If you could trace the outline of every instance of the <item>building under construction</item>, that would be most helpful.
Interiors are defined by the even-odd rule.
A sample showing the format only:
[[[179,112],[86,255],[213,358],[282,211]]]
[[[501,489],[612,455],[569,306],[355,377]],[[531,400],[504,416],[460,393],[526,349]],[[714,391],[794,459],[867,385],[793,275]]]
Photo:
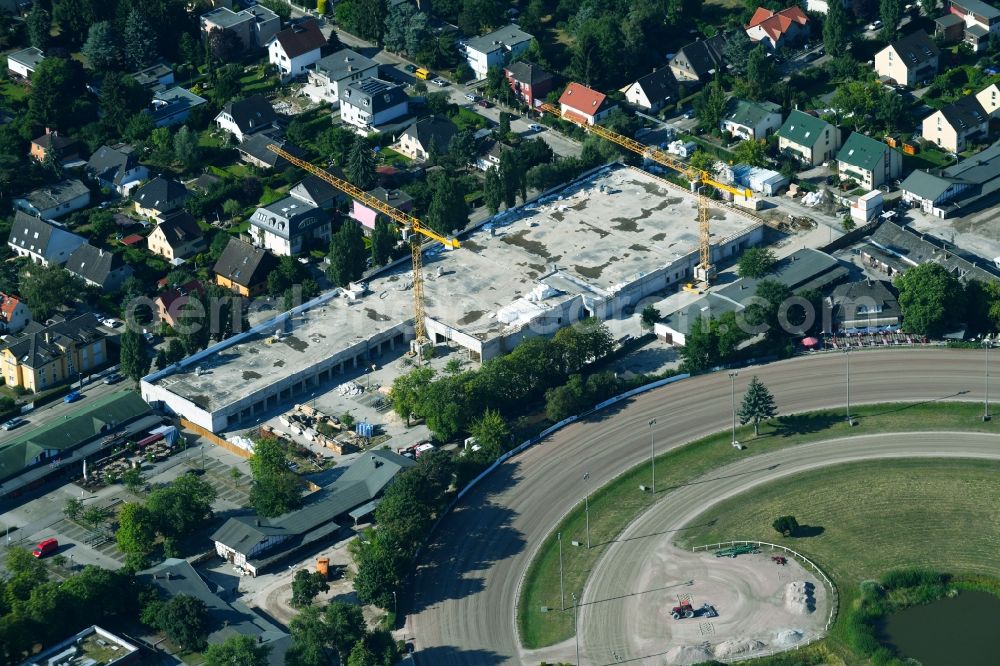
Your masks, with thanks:
[[[591,316],[603,319],[621,318],[643,300],[692,280],[699,260],[699,199],[685,190],[638,169],[613,164],[514,210],[502,213],[461,238],[461,249],[434,248],[424,252],[424,300],[427,336],[435,345],[448,342],[465,350],[471,360],[482,361],[507,352],[527,337],[553,334],[558,328]],[[384,271],[359,289],[337,290],[143,379],[142,397],[216,433],[237,428],[317,390],[319,386],[357,374],[378,356],[404,354],[413,335],[413,280],[407,261]],[[763,229],[757,220],[728,205],[714,204],[710,207],[712,263],[723,263],[761,241]]]

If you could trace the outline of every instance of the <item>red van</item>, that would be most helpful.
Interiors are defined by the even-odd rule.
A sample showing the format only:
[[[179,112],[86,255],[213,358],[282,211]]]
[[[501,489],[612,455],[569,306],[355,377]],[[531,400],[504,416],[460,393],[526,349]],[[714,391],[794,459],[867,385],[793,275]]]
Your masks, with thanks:
[[[41,541],[33,551],[34,557],[39,558],[43,557],[57,550],[59,545],[57,540],[55,538],[52,538]]]

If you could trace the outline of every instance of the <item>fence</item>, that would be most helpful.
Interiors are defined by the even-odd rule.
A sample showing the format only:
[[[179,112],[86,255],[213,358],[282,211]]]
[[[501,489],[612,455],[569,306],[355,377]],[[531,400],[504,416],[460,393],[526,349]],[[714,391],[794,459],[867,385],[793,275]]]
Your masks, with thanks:
[[[216,445],[243,458],[250,458],[251,452],[239,447],[226,440],[219,437],[210,431],[198,425],[183,418],[180,418],[180,425],[184,428],[192,431]]]
[[[839,594],[836,587],[832,581],[818,565],[800,553],[784,546],[767,542],[752,540],[735,540],[692,547],[692,552],[706,551],[739,545],[754,545],[758,547],[769,547],[773,550],[780,550],[809,566],[824,582],[830,593],[830,611],[824,631],[828,633],[837,617],[839,602]],[[797,645],[793,648],[781,650],[767,650],[728,660],[732,662],[742,661],[800,649],[820,640],[823,636],[816,636],[805,642]]]
[[[872,221],[848,232],[824,246],[820,248],[821,251],[829,253],[842,249],[869,235],[875,231],[882,222],[881,217],[877,217]]]

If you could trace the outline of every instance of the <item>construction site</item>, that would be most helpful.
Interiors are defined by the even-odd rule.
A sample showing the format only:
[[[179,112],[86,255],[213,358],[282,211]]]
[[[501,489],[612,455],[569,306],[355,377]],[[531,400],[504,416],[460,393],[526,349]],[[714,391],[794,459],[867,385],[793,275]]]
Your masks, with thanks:
[[[477,363],[505,353],[529,336],[553,334],[558,328],[591,316],[608,320],[627,315],[641,299],[674,291],[693,278],[699,259],[699,198],[682,188],[639,169],[611,164],[518,208],[503,212],[461,236],[459,250],[436,245],[422,251],[424,324],[429,342],[456,347]],[[408,260],[391,266],[364,284],[337,289],[143,379],[142,395],[150,404],[163,407],[215,433],[238,428],[364,372],[374,362],[382,364],[409,351],[414,334],[414,278]],[[712,202],[709,210],[711,263],[726,263],[763,239],[761,222],[728,204]]]

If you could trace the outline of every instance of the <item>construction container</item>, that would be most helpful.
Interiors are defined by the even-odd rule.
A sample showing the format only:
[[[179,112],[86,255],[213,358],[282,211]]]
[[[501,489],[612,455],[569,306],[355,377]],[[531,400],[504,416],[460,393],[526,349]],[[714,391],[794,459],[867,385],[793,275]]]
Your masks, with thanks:
[[[317,558],[317,563],[316,567],[317,573],[321,575],[324,580],[328,580],[329,576],[329,558],[325,557]]]

